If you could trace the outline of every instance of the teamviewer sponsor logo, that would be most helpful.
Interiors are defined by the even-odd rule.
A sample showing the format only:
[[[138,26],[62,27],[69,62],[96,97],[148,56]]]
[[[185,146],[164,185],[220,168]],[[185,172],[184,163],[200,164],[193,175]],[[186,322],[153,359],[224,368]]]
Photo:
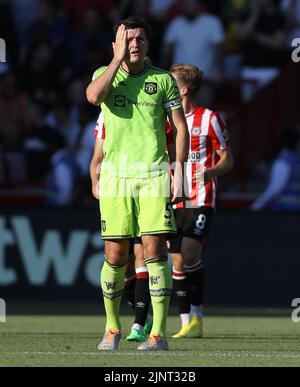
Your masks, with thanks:
[[[300,323],[300,298],[297,298],[292,301],[292,307],[295,308],[292,313],[292,321],[295,323]]]
[[[300,38],[296,38],[298,39],[294,39],[292,43],[292,47],[295,48],[292,53],[292,59],[294,63],[299,63],[300,61]]]
[[[6,323],[6,302],[2,299],[0,299],[0,323]]]
[[[5,40],[0,38],[0,62],[5,63],[6,61],[6,45]]]

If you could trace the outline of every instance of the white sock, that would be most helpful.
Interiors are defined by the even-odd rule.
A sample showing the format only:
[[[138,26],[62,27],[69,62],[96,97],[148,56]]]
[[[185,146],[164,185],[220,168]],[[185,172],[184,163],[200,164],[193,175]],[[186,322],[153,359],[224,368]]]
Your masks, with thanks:
[[[144,328],[142,325],[135,323],[132,328],[138,331],[143,332]]]
[[[203,317],[203,305],[195,306],[196,305],[191,305],[191,309],[190,314],[192,316]]]
[[[187,314],[180,314],[181,321],[182,325],[182,327],[186,327],[185,326],[189,325],[190,321],[190,316],[187,312]]]

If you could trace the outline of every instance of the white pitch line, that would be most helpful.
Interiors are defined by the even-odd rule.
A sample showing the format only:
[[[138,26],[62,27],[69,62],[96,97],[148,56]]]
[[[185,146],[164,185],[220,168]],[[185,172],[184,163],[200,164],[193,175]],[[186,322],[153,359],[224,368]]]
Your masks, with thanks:
[[[148,353],[143,352],[143,355],[154,356],[158,356],[179,357],[196,357],[194,356],[205,358],[248,358],[275,359],[300,359],[300,354],[298,355],[283,354],[273,355],[254,354],[248,353],[241,354],[229,353],[201,353],[195,352],[183,353],[179,353],[174,351],[173,353],[157,352],[146,352]],[[105,353],[100,351],[98,352],[4,352],[0,353],[0,356],[64,356],[96,356],[100,357]],[[113,355],[116,356],[137,356],[141,355],[141,352],[114,352]]]

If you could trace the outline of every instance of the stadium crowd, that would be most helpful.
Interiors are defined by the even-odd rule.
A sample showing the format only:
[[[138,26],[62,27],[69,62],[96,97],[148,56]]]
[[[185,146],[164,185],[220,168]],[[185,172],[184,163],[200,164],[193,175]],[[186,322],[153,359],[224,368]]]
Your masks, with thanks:
[[[90,196],[89,167],[94,145],[93,132],[99,111],[86,102],[85,90],[95,69],[109,62],[112,54],[111,43],[114,39],[113,26],[128,15],[142,17],[152,27],[152,43],[149,56],[154,65],[167,69],[174,63],[191,63],[203,69],[207,81],[199,98],[207,106],[213,105],[218,97],[216,92],[218,84],[225,79],[254,79],[258,86],[265,84],[278,75],[280,67],[288,61],[292,39],[300,35],[300,1],[290,0],[225,0],[221,1],[205,0],[131,0],[0,0],[0,37],[6,41],[7,63],[0,63],[0,185],[7,187],[21,186],[29,182],[43,184],[50,193],[54,180],[63,182],[65,188],[58,200],[52,200],[50,195],[48,202],[52,205],[69,205],[73,200],[75,191],[79,201]],[[240,97],[246,100],[251,98],[251,88],[244,87]]]

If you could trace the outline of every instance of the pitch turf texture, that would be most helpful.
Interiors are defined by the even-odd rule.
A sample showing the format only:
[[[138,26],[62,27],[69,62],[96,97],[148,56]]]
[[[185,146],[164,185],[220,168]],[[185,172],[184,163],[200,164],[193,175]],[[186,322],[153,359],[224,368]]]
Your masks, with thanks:
[[[169,340],[170,352],[142,353],[136,351],[137,343],[127,343],[122,339],[119,352],[101,353],[96,350],[104,325],[104,317],[87,316],[9,316],[6,324],[0,324],[0,366],[86,366],[109,367],[119,366],[126,367],[138,366],[151,367],[159,366],[176,367],[231,366],[300,366],[300,324],[293,323],[289,317],[205,317],[205,338],[197,339]],[[170,336],[179,330],[179,317],[171,316],[168,323],[168,331]],[[123,335],[128,333],[132,320],[131,316],[123,316]]]

